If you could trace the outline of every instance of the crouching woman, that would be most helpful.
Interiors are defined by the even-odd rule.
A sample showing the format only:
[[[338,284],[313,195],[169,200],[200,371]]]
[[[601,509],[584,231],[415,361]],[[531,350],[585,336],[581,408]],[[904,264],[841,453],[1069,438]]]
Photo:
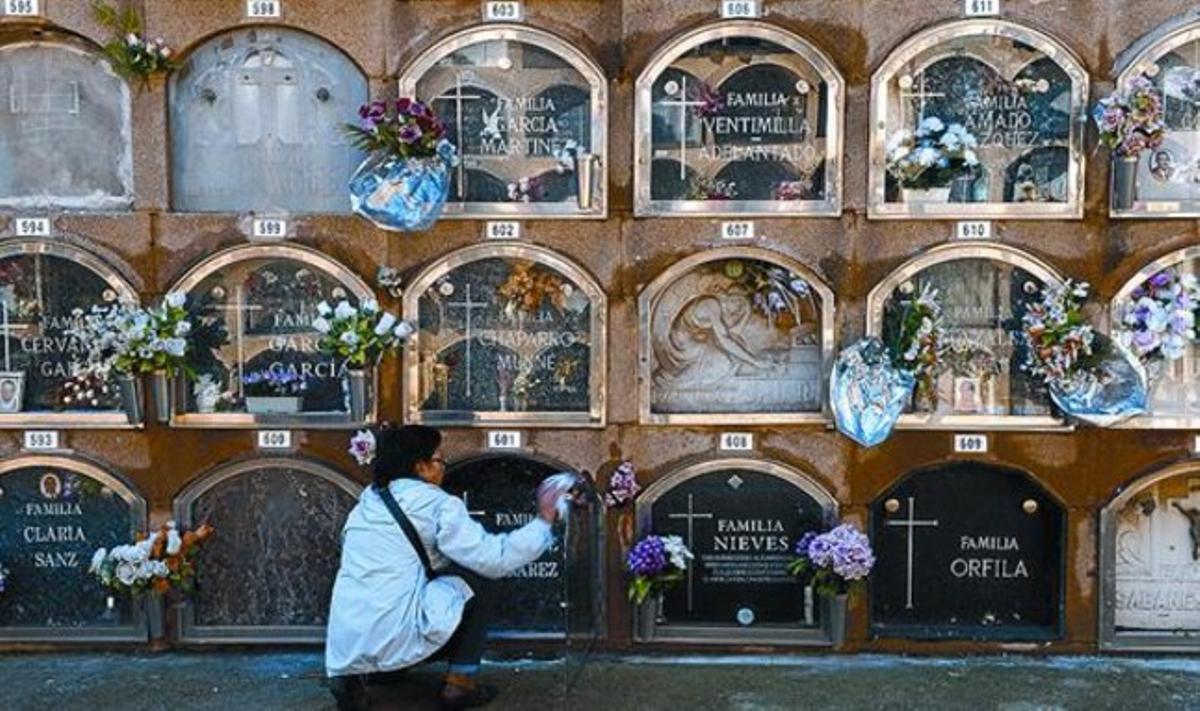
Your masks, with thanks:
[[[538,502],[539,515],[524,527],[504,534],[491,534],[470,517],[463,501],[440,488],[445,474],[440,432],[420,425],[378,431],[373,485],[366,489],[344,525],[341,561],[332,596],[326,644],[326,669],[340,709],[366,708],[369,676],[395,671],[432,659],[447,659],[450,665],[440,697],[441,707],[449,709],[486,705],[496,694],[495,689],[475,682],[494,599],[493,581],[539,558],[553,542],[552,525],[558,515],[553,496]]]

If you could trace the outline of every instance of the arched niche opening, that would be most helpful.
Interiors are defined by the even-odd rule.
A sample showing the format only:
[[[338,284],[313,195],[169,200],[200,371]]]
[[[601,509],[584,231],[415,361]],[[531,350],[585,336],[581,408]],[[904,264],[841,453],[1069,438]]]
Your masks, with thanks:
[[[100,48],[80,38],[59,31],[43,30],[37,36],[7,35],[0,45],[0,94],[7,98],[0,113],[0,207],[19,209],[126,210],[132,206],[133,190],[131,101],[128,84],[116,74]]]
[[[1089,77],[1081,61],[1063,43],[1040,31],[1001,19],[969,19],[938,24],[903,41],[874,72],[871,83],[871,127],[868,213],[871,218],[939,218],[1080,219],[1083,213],[1084,134]],[[943,126],[958,124],[974,137],[977,166],[929,185],[903,187],[888,163],[904,154],[902,138],[933,118]]]
[[[224,465],[200,477],[177,495],[174,504],[176,520],[188,530],[207,522],[216,530],[199,552],[194,593],[179,612],[179,639],[186,643],[227,642],[248,643],[323,642],[331,591],[339,565],[342,528],[363,487],[327,465],[295,457],[259,457]]]
[[[0,462],[0,564],[7,572],[5,589],[0,598],[0,641],[55,642],[145,642],[149,636],[143,601],[126,595],[111,595],[88,570],[95,550],[132,543],[136,534],[147,530],[147,501],[125,477],[86,459],[55,455],[22,455]]]
[[[707,250],[676,262],[643,290],[639,297],[639,414],[643,424],[732,424],[825,422],[825,396],[827,376],[834,351],[834,294],[817,273],[794,259],[764,249],[735,247]]]
[[[448,128],[450,140],[458,147],[461,161],[452,171],[451,194],[444,213],[449,217],[492,218],[604,218],[607,213],[607,79],[601,67],[578,46],[544,30],[528,26],[499,23],[470,28],[451,34],[422,53],[405,68],[399,79],[400,96],[416,96],[431,106]]]
[[[1015,248],[998,244],[951,244],[934,247],[904,263],[873,288],[867,299],[867,334],[891,340],[906,301],[917,298],[925,287],[938,289],[949,346],[935,375],[932,392],[915,393],[898,425],[913,428],[1051,429],[1064,426],[1054,412],[1044,387],[1019,369],[1025,357],[1019,338],[1020,322],[1028,304],[1039,300],[1042,285],[1061,282],[1063,277],[1045,261]]]
[[[172,290],[184,293],[193,320],[191,364],[196,373],[195,380],[177,382],[177,405],[171,424],[179,426],[252,428],[266,423],[310,427],[344,427],[356,424],[350,420],[349,383],[345,361],[321,353],[317,347],[320,335],[312,325],[321,301],[334,305],[344,299],[355,305],[374,296],[371,288],[350,269],[315,249],[289,244],[256,244],[233,247],[216,253],[194,266],[177,281]],[[303,381],[303,391],[275,392],[256,383],[261,375],[288,376]],[[375,383],[368,383],[368,419],[373,418]]]
[[[607,298],[595,280],[577,264],[552,251],[535,245],[489,244],[468,247],[454,252],[431,264],[414,279],[404,295],[404,316],[418,325],[417,339],[405,349],[406,391],[406,417],[409,422],[441,425],[482,426],[501,424],[531,426],[591,427],[604,425]]]
[[[643,216],[736,215],[740,216],[840,215],[844,81],[829,56],[807,40],[767,23],[737,20],[711,24],[680,35],[661,48],[639,76],[636,85],[635,134],[635,213]]]
[[[170,81],[169,94],[172,164],[172,208],[182,212],[347,213],[350,209],[348,180],[363,157],[349,142],[342,128],[368,100],[368,82],[362,70],[341,50],[317,36],[280,26],[249,26],[229,30],[212,37],[190,51]]]
[[[637,535],[679,535],[695,556],[682,583],[666,592],[657,615],[644,606],[636,611],[638,641],[687,642],[733,645],[759,643],[828,645],[828,616],[812,589],[803,587],[787,570],[797,540],[810,530],[822,529],[836,519],[838,506],[834,497],[810,476],[782,463],[748,458],[713,459],[683,467],[655,481],[636,500]]]

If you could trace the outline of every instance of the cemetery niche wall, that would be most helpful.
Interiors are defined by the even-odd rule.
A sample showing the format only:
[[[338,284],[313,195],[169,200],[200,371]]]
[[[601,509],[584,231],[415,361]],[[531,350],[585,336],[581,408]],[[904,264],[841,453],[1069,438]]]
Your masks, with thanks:
[[[887,343],[894,337],[905,300],[916,299],[927,286],[938,290],[948,344],[930,391],[918,388],[897,426],[912,428],[1054,429],[1066,426],[1053,412],[1046,389],[1019,368],[1025,357],[1017,332],[1026,306],[1037,301],[1043,284],[1061,282],[1062,277],[1043,260],[1002,244],[946,244],[933,247],[902,265],[872,289],[867,300],[868,319],[867,334],[882,337]]]
[[[1138,329],[1137,325],[1123,323],[1128,319],[1135,322],[1146,319],[1140,315],[1144,309],[1156,308],[1170,289],[1184,289],[1182,281],[1200,276],[1200,247],[1189,247],[1165,255],[1142,268],[1127,281],[1112,299],[1110,311],[1110,332],[1116,347],[1125,349],[1130,358],[1143,364],[1147,376],[1148,390],[1148,406],[1145,414],[1122,423],[1119,427],[1173,429],[1194,429],[1200,426],[1200,350],[1194,340],[1185,338],[1179,343],[1167,343],[1165,338],[1174,333],[1171,328],[1164,329],[1157,340],[1133,335]]]
[[[7,572],[5,589],[0,596],[0,641],[83,642],[146,642],[148,631],[142,598],[110,594],[88,570],[95,550],[130,543],[136,533],[147,530],[147,507],[144,498],[124,479],[93,463],[71,457],[34,455],[9,458],[0,463],[0,564]]]
[[[132,207],[132,127],[130,94],[126,82],[117,76],[99,48],[80,38],[47,28],[39,30],[37,38],[9,35],[0,48],[0,95],[7,97],[0,115],[0,207],[28,209],[65,208],[80,210],[124,210]]]
[[[323,642],[329,602],[340,559],[342,526],[361,493],[361,486],[339,472],[316,462],[291,457],[262,457],[228,464],[199,478],[180,493],[174,503],[175,517],[186,530],[208,522],[216,531],[198,554],[195,590],[189,601],[178,609],[179,637],[183,643],[230,642],[248,643]]]
[[[341,128],[368,99],[367,79],[353,61],[333,45],[304,32],[272,25],[237,28],[212,37],[191,51],[171,79],[169,90],[173,210],[194,212],[349,213],[348,180],[363,157],[348,141]]]
[[[675,38],[657,53],[637,79],[635,119],[635,215],[813,215],[840,216],[844,80],[826,54],[800,37],[766,23],[738,20],[707,25]]]
[[[1049,640],[1061,637],[1064,590],[1065,512],[1060,502],[1024,472],[976,461],[959,461],[909,473],[877,498],[871,508],[871,536],[877,559],[870,581],[872,635],[879,637],[992,640]]]
[[[1100,633],[1102,648],[1173,651],[1194,650],[1200,645],[1200,466],[1186,461],[1129,482],[1101,512],[1100,549],[1101,582]]]
[[[1191,18],[1188,22],[1168,22],[1134,44],[1127,52],[1135,52],[1117,76],[1116,86],[1123,87],[1136,77],[1149,77],[1161,94],[1163,102],[1165,138],[1157,149],[1143,151],[1136,157],[1136,185],[1133,203],[1124,209],[1117,202],[1114,191],[1109,191],[1110,209],[1112,217],[1138,217],[1159,218],[1200,216],[1200,23]]]
[[[782,255],[755,248],[709,249],[676,262],[643,290],[639,297],[639,408],[641,422],[651,424],[794,423],[825,422],[825,385],[834,347],[834,294],[808,267]]]
[[[652,602],[636,610],[637,641],[694,642],[732,645],[748,643],[829,644],[822,601],[787,572],[795,543],[805,532],[826,526],[836,518],[837,504],[832,496],[808,476],[782,464],[756,459],[727,458],[707,461],[688,466],[655,481],[636,500],[638,538],[649,533],[680,536],[695,556],[682,582],[664,594],[660,606]]]
[[[416,96],[433,107],[448,129],[450,140],[457,146],[461,161],[452,171],[452,183],[444,214],[449,217],[575,217],[604,218],[607,214],[607,80],[601,67],[574,45],[548,32],[523,25],[490,24],[452,34],[421,54],[404,70],[399,82],[400,96]]]
[[[317,427],[345,428],[358,424],[350,420],[348,375],[345,362],[318,351],[319,333],[311,326],[321,301],[334,305],[344,299],[355,305],[374,296],[370,288],[351,270],[318,251],[297,245],[242,245],[218,252],[189,270],[172,289],[185,293],[193,321],[191,365],[197,373],[194,381],[176,380],[176,409],[170,424],[178,426],[251,428],[265,423]],[[368,382],[367,420],[373,419],[376,383]]]
[[[588,617],[587,626],[598,630],[603,623],[601,604],[604,586],[599,552],[602,548],[601,508],[573,507],[570,516],[584,518],[555,525],[556,543],[540,558],[499,581],[498,596],[506,602],[498,608],[492,626],[492,636],[504,638],[561,638],[567,634],[567,609],[569,604],[583,607],[577,612]],[[538,515],[534,493],[539,483],[547,477],[571,469],[547,460],[526,455],[475,456],[452,464],[447,468],[444,489],[463,498],[471,517],[492,533],[504,533],[520,528]],[[583,634],[585,630],[571,629],[574,634]]]
[[[1083,214],[1084,135],[1089,79],[1084,67],[1069,49],[1044,33],[1003,20],[983,19],[943,23],[909,38],[891,54],[872,76],[868,215],[872,218],[943,218],[976,217],[1079,219]],[[938,156],[949,163],[921,170],[920,133],[942,147]],[[969,135],[943,139],[955,125]]]
[[[54,240],[19,239],[0,241],[0,428],[16,428],[32,426],[125,428],[131,426],[124,412],[116,380],[94,381],[85,374],[86,345],[67,333],[92,306],[112,304],[124,300],[137,302],[137,293],[125,276],[128,270],[114,268],[109,262],[61,237]],[[80,397],[78,393],[90,393],[90,397]]]
[[[404,293],[404,315],[418,326],[417,338],[404,351],[406,378],[406,421],[433,425],[486,426],[492,424],[571,427],[604,426],[606,296],[592,277],[562,256],[536,245],[473,245],[447,255],[421,272]]]

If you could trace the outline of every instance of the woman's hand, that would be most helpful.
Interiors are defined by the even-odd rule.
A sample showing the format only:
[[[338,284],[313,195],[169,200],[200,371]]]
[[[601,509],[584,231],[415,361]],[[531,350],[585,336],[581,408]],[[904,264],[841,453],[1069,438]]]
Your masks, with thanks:
[[[552,524],[556,522],[558,517],[558,502],[560,491],[554,487],[547,487],[539,492],[537,497],[538,501],[539,516],[548,523]]]

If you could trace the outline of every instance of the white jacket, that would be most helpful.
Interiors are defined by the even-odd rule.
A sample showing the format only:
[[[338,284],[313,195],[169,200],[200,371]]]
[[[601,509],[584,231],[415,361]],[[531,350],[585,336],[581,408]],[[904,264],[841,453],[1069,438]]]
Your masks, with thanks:
[[[341,563],[333,590],[327,631],[326,669],[329,676],[390,671],[416,664],[439,650],[456,631],[472,591],[460,577],[444,576],[429,582],[419,558],[374,487],[367,487],[344,525]],[[521,528],[504,534],[490,534],[469,516],[464,501],[418,479],[395,480],[388,487],[418,533],[436,570],[453,561],[488,578],[498,579],[539,558],[553,542],[552,527],[539,516]]]

